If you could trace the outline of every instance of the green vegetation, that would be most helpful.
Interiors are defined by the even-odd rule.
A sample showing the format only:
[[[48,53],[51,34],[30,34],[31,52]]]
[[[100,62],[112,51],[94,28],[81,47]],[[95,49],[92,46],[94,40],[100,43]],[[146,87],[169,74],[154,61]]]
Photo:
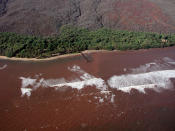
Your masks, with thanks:
[[[113,30],[103,28],[95,31],[90,31],[87,29],[80,28],[69,26],[63,26],[61,29],[60,34],[57,36],[44,38],[40,37],[29,36],[21,35],[13,33],[0,33],[0,55],[4,55],[10,57],[27,57],[29,58],[34,57],[41,58],[53,56],[53,54],[63,54],[80,52],[84,50],[93,49],[98,50],[102,49],[111,50],[117,49],[118,50],[132,50],[154,48],[173,46],[175,45],[175,34],[168,35],[164,34],[153,33],[139,32],[131,32],[127,31]]]

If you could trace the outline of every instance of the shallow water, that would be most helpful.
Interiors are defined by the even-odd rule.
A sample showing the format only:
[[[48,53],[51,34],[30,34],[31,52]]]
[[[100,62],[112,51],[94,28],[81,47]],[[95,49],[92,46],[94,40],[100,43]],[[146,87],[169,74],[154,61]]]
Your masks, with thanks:
[[[103,52],[93,53],[86,55],[87,59],[82,56],[78,56],[50,61],[44,62],[30,62],[14,61],[0,60],[0,130],[6,131],[17,130],[74,130],[121,130],[128,131],[132,130],[137,131],[144,130],[156,131],[154,130],[165,131],[175,130],[175,92],[174,88],[175,82],[175,47],[169,47],[171,48],[118,52]]]

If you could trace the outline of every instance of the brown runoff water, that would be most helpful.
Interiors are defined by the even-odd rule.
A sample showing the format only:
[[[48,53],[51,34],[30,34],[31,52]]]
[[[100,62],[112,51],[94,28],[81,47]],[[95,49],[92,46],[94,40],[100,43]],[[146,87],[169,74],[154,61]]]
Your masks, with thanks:
[[[61,130],[61,131],[68,130],[107,130],[130,131],[175,131],[175,92],[174,88],[175,82],[175,47],[169,47],[171,48],[118,52],[101,52],[88,54],[85,56],[79,56],[44,62],[30,62],[14,61],[0,60],[0,131],[35,131],[44,130],[48,131]]]

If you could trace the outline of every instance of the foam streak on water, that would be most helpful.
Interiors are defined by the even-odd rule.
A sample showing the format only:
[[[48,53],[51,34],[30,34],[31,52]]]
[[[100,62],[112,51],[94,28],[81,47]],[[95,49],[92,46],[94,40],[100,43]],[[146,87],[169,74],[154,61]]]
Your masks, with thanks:
[[[0,70],[2,70],[6,68],[7,66],[7,64],[3,65],[1,68],[0,66]]]
[[[70,71],[75,72],[79,74],[80,74],[80,80],[68,82],[60,83],[53,85],[51,86],[54,87],[61,87],[66,86],[74,88],[81,89],[85,87],[86,86],[97,86],[95,87],[101,90],[106,90],[107,88],[107,87],[104,80],[100,78],[97,78],[89,74],[82,70],[81,69],[80,67],[75,65],[76,66],[71,67],[73,68],[68,68]]]

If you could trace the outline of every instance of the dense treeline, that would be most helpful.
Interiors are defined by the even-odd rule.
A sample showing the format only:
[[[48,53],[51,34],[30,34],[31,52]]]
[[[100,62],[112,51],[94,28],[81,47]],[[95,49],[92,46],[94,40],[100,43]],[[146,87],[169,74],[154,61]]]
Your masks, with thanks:
[[[79,28],[70,26],[63,26],[61,29],[60,34],[57,36],[44,38],[42,37],[29,36],[21,35],[13,33],[0,33],[0,55],[4,55],[10,57],[29,57],[27,58],[36,57],[41,57],[39,58],[49,57],[55,54],[63,54],[79,52],[84,50],[93,49],[98,50],[102,49],[111,50],[117,49],[118,50],[132,50],[152,48],[165,47],[171,46],[175,45],[175,34],[168,34],[170,35],[153,33],[139,32],[134,32],[115,30],[106,29],[104,28],[93,31],[89,31],[88,29]]]

